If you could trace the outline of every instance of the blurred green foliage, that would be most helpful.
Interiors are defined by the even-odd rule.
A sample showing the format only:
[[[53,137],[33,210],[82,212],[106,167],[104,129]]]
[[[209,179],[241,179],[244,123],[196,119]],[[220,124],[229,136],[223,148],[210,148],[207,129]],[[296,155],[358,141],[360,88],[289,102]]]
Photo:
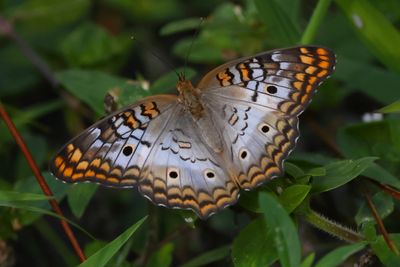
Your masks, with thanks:
[[[290,0],[190,1],[168,0],[98,0],[0,0],[0,97],[22,135],[62,208],[67,216],[100,240],[93,240],[81,229],[74,230],[89,259],[83,266],[268,266],[278,261],[283,266],[349,266],[362,260],[364,256],[372,255],[373,266],[400,266],[400,256],[388,247],[366,202],[364,194],[370,195],[395,247],[400,248],[399,202],[400,180],[400,48],[400,2],[396,0],[328,0],[310,1]],[[104,96],[110,92],[118,95],[118,108],[148,95],[173,92],[177,79],[173,70],[182,71],[187,59],[186,76],[198,80],[208,70],[225,61],[275,48],[297,45],[302,43],[310,43],[329,47],[337,53],[337,71],[320,89],[313,102],[300,119],[301,136],[297,149],[285,163],[286,176],[274,180],[251,192],[243,192],[238,204],[215,215],[207,221],[199,221],[190,213],[154,207],[133,190],[111,190],[89,184],[66,185],[53,178],[48,171],[48,161],[61,145],[104,114]],[[0,121],[0,254],[4,255],[1,266],[55,266],[73,266],[79,264],[55,217],[43,216],[53,214],[29,168],[4,124]],[[310,223],[322,229],[343,230],[335,220],[360,232],[364,237],[349,245],[310,227],[306,222],[308,207],[330,217],[326,226]],[[398,196],[391,196],[370,181],[380,182],[390,187]],[[365,115],[379,111],[383,113],[376,121],[367,121]],[[199,33],[188,56],[188,51],[197,29]],[[49,78],[57,82],[54,87]]]

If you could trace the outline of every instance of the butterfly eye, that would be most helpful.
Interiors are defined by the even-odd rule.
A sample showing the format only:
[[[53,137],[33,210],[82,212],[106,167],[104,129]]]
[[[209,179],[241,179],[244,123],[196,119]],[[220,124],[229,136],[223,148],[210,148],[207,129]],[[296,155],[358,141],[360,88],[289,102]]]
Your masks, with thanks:
[[[214,172],[210,170],[206,170],[205,175],[207,178],[211,178],[210,179],[215,177],[215,173]]]
[[[123,149],[123,151],[122,151],[125,156],[128,156],[132,154],[133,150],[133,146],[131,145],[126,145]]]
[[[268,125],[264,123],[263,123],[261,124],[260,124],[258,128],[261,132],[265,134],[269,132],[270,129]]]
[[[276,94],[277,92],[277,87],[275,86],[268,86],[267,88],[267,92],[271,94]]]
[[[241,151],[239,153],[241,159],[243,159],[247,158],[248,154],[247,150],[243,149],[241,149]]]
[[[174,169],[170,169],[168,173],[168,176],[171,178],[175,179],[179,177],[179,173],[177,169],[173,168]]]

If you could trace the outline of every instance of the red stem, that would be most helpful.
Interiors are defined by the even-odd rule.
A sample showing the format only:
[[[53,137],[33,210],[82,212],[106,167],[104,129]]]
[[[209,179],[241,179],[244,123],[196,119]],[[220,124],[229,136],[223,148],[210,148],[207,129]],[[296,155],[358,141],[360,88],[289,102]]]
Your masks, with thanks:
[[[6,125],[16,142],[19,146],[31,169],[35,177],[43,192],[46,196],[53,197],[53,194],[42,175],[38,167],[26,145],[11,119],[2,104],[0,102],[0,117],[2,117]],[[74,250],[81,261],[82,262],[86,260],[86,258],[73,232],[68,223],[64,220],[60,218],[60,222],[64,231],[71,243]],[[56,200],[53,198],[48,200],[53,210],[62,218],[64,218],[63,212],[61,210]]]
[[[385,241],[390,249],[397,255],[399,255],[399,252],[397,248],[393,242],[390,238],[388,233],[381,218],[380,217],[372,200],[368,192],[365,192],[365,196],[367,201],[367,203],[376,222],[377,222],[378,228],[381,233],[383,236]]]

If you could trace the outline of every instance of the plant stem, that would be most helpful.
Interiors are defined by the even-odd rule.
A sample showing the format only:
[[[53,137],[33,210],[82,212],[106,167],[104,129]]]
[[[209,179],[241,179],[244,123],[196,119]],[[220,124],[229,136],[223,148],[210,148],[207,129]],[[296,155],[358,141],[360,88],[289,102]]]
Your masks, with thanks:
[[[364,238],[361,234],[327,218],[308,207],[300,210],[299,213],[305,220],[315,227],[336,237],[342,240],[346,241],[350,243],[355,243],[364,240]]]
[[[325,15],[332,0],[319,0],[317,5],[306,28],[300,41],[301,44],[309,44],[313,42],[319,26],[320,26],[323,19]]]
[[[27,147],[19,132],[1,102],[0,103],[0,116],[4,121],[6,125],[27,161],[37,181],[43,192],[47,196],[52,197],[48,201],[52,208],[61,218],[65,217],[63,213],[56,200],[53,198],[54,196],[50,188],[41,173],[38,166],[33,158],[31,153]],[[81,261],[82,262],[86,260],[86,258],[74,234],[66,220],[60,219],[61,225],[65,233],[70,241],[73,248],[75,252]]]

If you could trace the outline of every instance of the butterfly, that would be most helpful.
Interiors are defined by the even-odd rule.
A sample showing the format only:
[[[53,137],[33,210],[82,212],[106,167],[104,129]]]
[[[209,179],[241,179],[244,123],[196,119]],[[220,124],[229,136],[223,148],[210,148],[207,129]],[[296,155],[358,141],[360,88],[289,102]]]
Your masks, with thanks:
[[[312,46],[300,46],[274,50],[248,57],[237,59],[217,67],[205,75],[195,87],[181,74],[177,85],[178,95],[158,95],[147,97],[108,116],[91,126],[64,146],[51,161],[50,168],[54,176],[68,183],[90,181],[117,188],[137,188],[140,193],[157,205],[172,208],[193,210],[202,220],[238,201],[240,189],[251,190],[265,182],[283,174],[283,163],[293,149],[299,136],[298,117],[306,108],[319,85],[334,72],[336,61],[335,54],[327,48]]]

